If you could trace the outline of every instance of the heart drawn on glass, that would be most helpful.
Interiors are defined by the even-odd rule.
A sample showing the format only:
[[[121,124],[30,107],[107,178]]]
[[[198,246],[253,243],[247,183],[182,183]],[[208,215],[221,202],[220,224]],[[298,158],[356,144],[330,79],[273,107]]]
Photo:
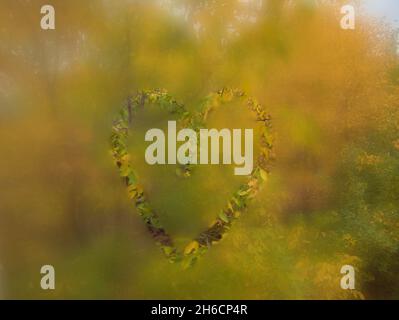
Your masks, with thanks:
[[[233,223],[245,210],[249,201],[257,195],[261,184],[267,180],[274,155],[273,150],[273,140],[271,132],[271,121],[270,117],[259,103],[254,99],[247,96],[242,90],[225,88],[217,92],[209,94],[202,103],[199,111],[191,113],[186,110],[183,104],[178,103],[166,90],[148,90],[139,92],[134,98],[129,98],[126,103],[121,109],[112,127],[111,142],[111,153],[120,175],[126,185],[128,197],[133,203],[139,214],[142,218],[149,232],[170,262],[182,262],[184,267],[192,266],[212,245],[220,241],[230,229]],[[255,115],[256,121],[261,123],[261,128],[259,142],[259,154],[254,163],[252,171],[246,178],[246,182],[242,184],[238,188],[226,202],[226,204],[215,217],[216,219],[209,228],[203,231],[185,246],[184,250],[179,250],[175,245],[172,237],[163,226],[158,215],[152,208],[144,190],[137,178],[137,174],[130,160],[128,145],[129,129],[131,128],[136,111],[151,103],[178,117],[179,125],[185,128],[190,128],[198,133],[200,129],[205,127],[208,114],[222,105],[233,101],[237,102]],[[179,165],[177,173],[185,178],[195,173],[195,164]]]

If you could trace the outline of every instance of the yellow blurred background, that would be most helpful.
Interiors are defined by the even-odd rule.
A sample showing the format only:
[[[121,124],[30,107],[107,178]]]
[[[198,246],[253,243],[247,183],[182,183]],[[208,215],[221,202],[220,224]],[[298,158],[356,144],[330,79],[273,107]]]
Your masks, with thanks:
[[[359,8],[355,30],[342,30],[340,8],[346,1],[232,1],[190,0],[160,1],[52,0],[56,13],[56,30],[43,31],[40,27],[40,7],[46,3],[40,0],[0,1],[0,298],[99,298],[170,299],[399,299],[399,62],[396,53],[394,32],[390,26],[370,18]],[[240,88],[257,98],[272,115],[276,158],[272,173],[261,194],[256,198],[225,239],[215,246],[192,268],[183,271],[179,265],[169,263],[155,245],[129,200],[109,154],[109,139],[113,119],[127,97],[143,89],[165,88],[189,109],[195,109],[204,96],[226,86]],[[214,181],[204,173],[190,185],[192,199],[179,197],[179,192],[153,193],[154,203],[167,212],[187,210],[178,231],[189,225],[193,233],[206,210],[212,216],[217,203],[225,203],[225,191],[234,190],[231,179],[218,180],[217,188],[224,190],[211,201],[201,192]],[[56,291],[43,291],[40,287],[40,266],[50,264],[56,268]],[[356,266],[356,290],[345,291],[340,288],[340,268],[345,264]],[[226,111],[215,119],[215,125],[233,122],[233,115]],[[140,146],[132,145],[131,154],[138,153]],[[171,185],[167,175],[162,175],[163,183]],[[201,210],[192,208],[194,202],[201,205]],[[157,178],[155,171],[147,177]]]

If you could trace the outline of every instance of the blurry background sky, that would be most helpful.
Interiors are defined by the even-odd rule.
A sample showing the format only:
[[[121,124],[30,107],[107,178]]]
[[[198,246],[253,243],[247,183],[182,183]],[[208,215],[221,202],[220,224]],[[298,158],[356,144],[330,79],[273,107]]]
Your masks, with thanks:
[[[399,0],[364,0],[366,10],[371,14],[377,17],[382,17],[399,28]]]

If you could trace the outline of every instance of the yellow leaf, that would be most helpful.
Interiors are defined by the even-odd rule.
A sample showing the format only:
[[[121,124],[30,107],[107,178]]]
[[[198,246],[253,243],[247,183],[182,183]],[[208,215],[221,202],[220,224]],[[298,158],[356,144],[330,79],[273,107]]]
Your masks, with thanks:
[[[197,241],[193,241],[191,242],[185,247],[184,252],[185,255],[191,254],[191,253],[196,251],[199,247],[199,243]]]
[[[125,154],[125,155],[121,157],[121,161],[124,162],[126,162],[130,160],[130,155],[129,154]]]
[[[260,174],[261,178],[265,181],[267,181],[268,177],[268,175],[266,171],[262,169],[260,169]]]

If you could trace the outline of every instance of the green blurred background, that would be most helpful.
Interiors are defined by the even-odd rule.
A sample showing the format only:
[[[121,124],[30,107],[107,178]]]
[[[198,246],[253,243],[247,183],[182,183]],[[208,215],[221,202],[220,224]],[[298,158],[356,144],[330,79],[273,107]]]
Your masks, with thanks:
[[[234,1],[190,0],[160,1],[52,0],[56,13],[56,31],[40,30],[40,7],[50,1],[31,0],[0,1],[0,298],[252,299],[399,299],[399,64],[392,27],[366,15],[359,0],[356,30],[342,30],[339,25],[341,1]],[[192,268],[183,271],[179,264],[170,264],[155,245],[129,200],[109,153],[109,139],[113,119],[128,95],[143,89],[164,88],[190,109],[195,109],[204,96],[226,86],[241,88],[259,100],[273,116],[276,160],[269,181],[225,239],[215,246]],[[238,180],[223,172],[206,172],[173,188],[176,177],[164,168],[149,169],[137,162],[141,175],[151,189],[152,202],[161,210],[178,237],[188,238],[216,212]],[[45,264],[54,265],[56,272],[56,291],[43,291],[40,287],[40,267]],[[345,263],[356,267],[356,290],[345,291],[340,288],[340,269]],[[210,121],[216,126],[235,126],[237,115],[225,110]],[[140,161],[143,146],[132,141],[130,153]],[[162,126],[147,116],[141,126]]]

